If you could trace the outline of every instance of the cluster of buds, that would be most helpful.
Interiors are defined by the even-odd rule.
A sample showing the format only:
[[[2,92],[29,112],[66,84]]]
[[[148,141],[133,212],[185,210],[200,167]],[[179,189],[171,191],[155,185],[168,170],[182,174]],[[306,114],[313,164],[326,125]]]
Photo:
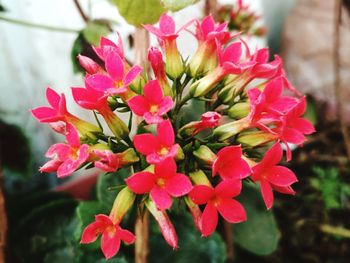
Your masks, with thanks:
[[[251,10],[250,5],[244,5],[242,0],[238,0],[234,6],[229,4],[221,6],[218,10],[218,18],[220,22],[228,21],[228,26],[229,30],[239,32],[250,35],[254,35],[260,37],[266,35],[266,29],[264,26],[258,25],[259,18],[261,17]]]
[[[65,136],[67,142],[55,144],[49,148],[46,155],[50,160],[39,169],[43,172],[57,172],[58,177],[64,177],[83,167],[95,167],[106,172],[114,172],[123,167],[130,167],[131,174],[125,181],[125,186],[118,193],[109,215],[96,215],[96,220],[85,228],[80,243],[93,243],[102,234],[101,247],[106,258],[111,258],[119,251],[121,240],[129,244],[134,242],[136,236],[120,226],[124,216],[130,208],[141,205],[146,207],[156,220],[166,241],[175,249],[178,245],[176,231],[167,213],[171,206],[174,198],[183,199],[193,217],[195,226],[205,238],[216,230],[219,214],[229,223],[239,223],[247,219],[244,206],[235,199],[240,193],[245,180],[259,185],[267,210],[273,206],[273,191],[294,195],[291,185],[297,181],[295,174],[286,167],[278,165],[284,154],[281,144],[285,145],[287,161],[291,159],[289,144],[303,145],[306,135],[314,132],[313,126],[301,116],[305,113],[306,101],[287,80],[281,60],[277,55],[273,61],[268,61],[268,49],[264,48],[251,52],[246,43],[229,34],[226,23],[216,24],[211,16],[192,21],[176,32],[173,18],[165,14],[160,18],[159,28],[145,24],[146,29],[157,36],[161,49],[150,47],[148,58],[153,74],[143,74],[141,66],[128,64],[125,58],[121,41],[115,43],[105,38],[101,39],[99,47],[93,48],[104,63],[103,67],[87,57],[78,56],[80,63],[86,71],[84,87],[75,87],[71,89],[74,100],[82,108],[93,111],[98,124],[94,125],[72,114],[67,110],[65,97],[48,88],[46,94],[50,107],[40,107],[32,110],[34,117]],[[185,61],[178,50],[176,41],[179,33],[184,29],[189,30],[194,27],[193,34],[198,42],[198,49],[190,59]],[[203,108],[200,119],[189,121],[184,120],[184,114],[192,101],[201,101]],[[129,112],[128,125],[118,116],[118,112]],[[103,130],[99,122],[103,118],[110,131]],[[285,88],[290,96],[282,95]]]

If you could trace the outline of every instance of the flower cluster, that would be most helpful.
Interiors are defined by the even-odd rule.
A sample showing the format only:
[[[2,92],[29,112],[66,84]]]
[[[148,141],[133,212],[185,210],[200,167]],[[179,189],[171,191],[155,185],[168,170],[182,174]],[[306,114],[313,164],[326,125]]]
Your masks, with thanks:
[[[79,118],[67,111],[65,95],[48,88],[46,94],[50,107],[41,107],[31,110],[34,117],[65,136],[67,142],[51,145],[45,156],[51,159],[39,169],[43,172],[57,172],[58,177],[68,176],[81,167],[94,167],[107,172],[114,172],[123,167],[132,167],[130,176],[125,180],[126,185],[117,195],[109,216],[100,214],[83,232],[81,243],[93,243],[102,234],[101,247],[106,258],[112,257],[118,252],[121,240],[128,244],[135,242],[135,235],[119,226],[130,208],[143,204],[158,222],[165,240],[175,249],[178,245],[176,232],[166,211],[171,208],[174,198],[182,198],[194,220],[194,224],[203,236],[209,236],[216,230],[219,215],[232,224],[247,220],[247,216],[243,205],[235,199],[240,193],[246,182],[258,184],[267,209],[273,206],[274,191],[286,194],[294,194],[291,185],[297,181],[295,174],[286,167],[278,165],[284,154],[282,145],[286,151],[286,160],[292,159],[290,144],[301,145],[306,141],[305,135],[315,132],[312,124],[302,117],[306,107],[306,101],[287,80],[281,59],[277,56],[269,62],[269,51],[265,48],[251,52],[246,43],[229,34],[226,23],[216,24],[211,16],[187,24],[177,32],[172,18],[164,13],[160,20],[159,27],[148,25],[143,26],[157,37],[161,48],[150,47],[148,57],[153,74],[144,74],[140,65],[130,65],[124,56],[122,42],[115,43],[105,38],[101,39],[99,47],[93,48],[104,63],[103,67],[87,57],[78,56],[80,63],[86,71],[84,87],[75,87],[71,89],[74,100],[82,108],[93,111],[97,120],[103,118],[110,131],[103,130],[101,125],[95,125]],[[194,30],[193,34],[198,43],[198,48],[194,55],[187,60],[183,59],[177,47],[177,38],[183,29]],[[125,124],[117,112],[129,112],[129,125]],[[200,104],[200,109],[192,110],[191,103]],[[135,199],[138,194],[144,197]]]
[[[237,3],[234,5],[227,4],[222,6],[218,9],[218,16],[220,22],[228,21],[228,28],[232,31],[241,32],[245,34],[259,36],[264,36],[266,33],[266,29],[264,26],[258,25],[259,23],[260,16],[255,13],[255,12],[251,10],[249,5],[244,5],[242,0],[237,0]]]

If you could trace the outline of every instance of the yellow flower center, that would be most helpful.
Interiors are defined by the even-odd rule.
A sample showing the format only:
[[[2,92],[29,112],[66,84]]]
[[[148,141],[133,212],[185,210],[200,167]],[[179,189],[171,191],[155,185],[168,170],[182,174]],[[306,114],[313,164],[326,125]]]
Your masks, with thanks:
[[[158,105],[151,105],[150,110],[151,113],[156,113],[158,110]]]
[[[163,178],[158,178],[156,182],[156,184],[160,187],[164,187],[166,182],[165,181]]]
[[[165,147],[163,147],[158,151],[159,155],[163,155],[163,156],[169,153],[169,149]]]

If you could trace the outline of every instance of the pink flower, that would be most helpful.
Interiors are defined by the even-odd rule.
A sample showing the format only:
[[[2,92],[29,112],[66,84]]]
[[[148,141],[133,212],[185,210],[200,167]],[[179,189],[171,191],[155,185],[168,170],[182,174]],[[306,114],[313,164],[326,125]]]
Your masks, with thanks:
[[[94,50],[97,55],[104,61],[105,61],[107,55],[111,52],[117,52],[119,56],[123,59],[124,59],[124,53],[122,40],[118,32],[118,40],[116,45],[113,41],[112,41],[104,37],[101,37],[100,40],[100,46],[98,47],[93,47]]]
[[[126,125],[110,108],[107,101],[108,96],[103,93],[103,92],[96,90],[92,88],[86,83],[86,88],[81,88],[73,87],[72,90],[73,97],[76,103],[82,107],[89,110],[96,110],[102,115],[110,129],[117,138],[122,139],[128,138],[129,132],[128,128]]]
[[[195,97],[199,97],[205,95],[213,89],[217,83],[223,79],[226,75],[231,74],[239,74],[246,70],[250,69],[256,62],[249,61],[245,62],[240,62],[242,54],[242,46],[241,42],[235,42],[231,44],[222,51],[221,46],[217,40],[218,51],[218,55],[219,65],[202,78],[198,80],[191,85],[191,94]]]
[[[272,207],[274,199],[273,194],[273,189],[283,193],[287,193],[292,194],[294,193],[290,186],[294,183],[298,181],[294,173],[289,169],[283,166],[279,166],[277,165],[282,158],[283,152],[281,147],[279,143],[276,143],[267,151],[260,163],[259,163],[252,168],[252,180],[255,182],[260,181],[260,189],[267,209],[270,209]]]
[[[172,158],[168,158],[160,163],[156,164],[154,169],[154,173],[144,171],[136,173],[126,179],[126,183],[131,190],[137,194],[150,193],[151,198],[155,203],[158,209],[162,210],[170,208],[172,204],[172,197],[178,197],[188,194],[192,189],[192,185],[189,179],[186,175],[180,173],[176,173],[177,168],[175,162]]]
[[[162,122],[163,120],[162,116],[168,112],[173,106],[173,99],[169,96],[164,97],[163,92],[157,80],[151,80],[145,85],[144,90],[144,96],[139,95],[132,98],[127,102],[133,112],[138,116],[142,116],[148,124],[157,124]]]
[[[176,32],[175,31],[175,23],[171,16],[167,15],[168,14],[163,14],[160,18],[159,24],[159,28],[155,27],[151,25],[143,25],[148,31],[157,36],[159,42],[166,55],[166,72],[174,79],[175,79],[181,76],[184,70],[184,68],[182,60],[177,47],[176,40],[178,36],[178,32],[193,22],[191,21],[185,25]]]
[[[68,176],[81,166],[89,157],[89,146],[86,144],[81,145],[79,136],[75,128],[71,124],[67,124],[67,132],[66,137],[68,144],[60,143],[52,145],[47,151],[45,156],[48,158],[52,158],[52,160],[48,162],[43,166],[40,169],[41,172],[53,172],[57,170],[57,177],[63,177]]]
[[[46,97],[51,107],[41,107],[34,109],[31,111],[34,116],[39,122],[46,123],[61,121],[65,121],[68,119],[72,116],[67,110],[66,103],[66,99],[64,94],[59,95],[59,94],[49,87],[46,90]]]
[[[106,259],[110,259],[112,257],[117,254],[120,248],[121,240],[128,244],[131,244],[135,242],[135,236],[129,231],[121,228],[118,224],[114,224],[108,216],[101,214],[95,216],[95,222],[91,223],[84,229],[80,243],[84,244],[91,243],[96,241],[99,235],[102,235],[101,244],[101,248],[104,255]]]
[[[162,53],[157,48],[153,47],[152,46],[149,50],[148,55],[148,59],[151,65],[153,71],[156,78],[159,82],[163,90],[165,96],[166,95],[170,95],[170,97],[172,93],[171,88],[169,85],[165,70],[164,62],[163,60]]]
[[[218,126],[220,118],[222,117],[219,113],[210,111],[206,112],[201,115],[201,121],[196,125],[196,129],[195,133],[197,133],[203,130],[207,129],[214,128],[217,126]]]
[[[242,150],[240,145],[236,145],[232,146],[228,146],[221,149],[217,154],[217,158],[214,162],[212,166],[212,175],[215,176],[218,172],[223,180],[230,179],[242,179],[248,177],[251,172],[251,170],[248,164],[242,157]]]
[[[114,153],[110,150],[96,150],[98,149],[93,150],[93,154],[95,154],[98,159],[94,163],[95,167],[107,172],[114,172],[125,165],[138,161],[139,159],[136,155],[135,151],[131,148],[122,152],[118,153]]]
[[[174,144],[175,138],[174,132],[171,124],[170,120],[166,120],[157,125],[157,136],[149,133],[143,134],[135,135],[133,140],[136,150],[142,154],[146,155],[146,159],[148,163],[153,164],[158,163],[169,157],[174,158],[177,153],[179,148],[179,144]]]
[[[105,65],[108,75],[101,74],[99,73],[86,77],[86,83],[93,88],[99,91],[104,92],[109,95],[122,94],[126,93],[128,91],[128,87],[132,82],[139,74],[142,70],[141,66],[135,65],[126,73],[124,69],[124,64],[123,60],[117,52],[112,50],[106,55],[105,60]]]
[[[196,21],[196,31],[195,36],[199,42],[199,45],[203,42],[211,40],[213,41],[212,44],[214,44],[216,38],[222,45],[226,44],[232,38],[227,30],[227,23],[217,24],[215,22],[212,16],[210,15],[203,18],[201,22],[197,20]]]
[[[35,109],[31,110],[34,117],[40,122],[45,123],[49,123],[56,130],[61,131],[62,125],[63,124],[59,122],[69,123],[73,124],[83,136],[89,134],[96,132],[101,132],[100,128],[90,123],[80,119],[68,112],[66,105],[66,99],[64,94],[59,95],[59,94],[49,87],[48,87],[46,91],[46,96],[49,103],[51,107],[39,107]]]
[[[218,213],[227,221],[231,223],[238,223],[242,222],[246,220],[246,213],[243,206],[237,201],[232,198],[238,195],[241,191],[241,181],[239,180],[231,179],[220,182],[215,188],[205,185],[196,185],[190,193],[189,196],[194,203],[200,205],[206,204],[201,219],[201,232],[204,237],[211,235],[215,230],[218,223]]]

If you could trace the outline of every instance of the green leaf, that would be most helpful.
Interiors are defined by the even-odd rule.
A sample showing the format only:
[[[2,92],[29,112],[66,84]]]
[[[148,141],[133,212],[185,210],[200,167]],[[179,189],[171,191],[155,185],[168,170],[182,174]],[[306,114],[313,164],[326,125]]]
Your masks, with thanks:
[[[153,24],[157,22],[162,14],[167,11],[166,10],[159,0],[146,0],[148,1],[140,0],[112,0],[112,3],[118,7],[119,12],[125,19],[128,23],[136,26],[140,26],[143,24]]]
[[[166,8],[172,11],[178,11],[190,5],[192,5],[198,2],[200,0],[161,0]]]
[[[125,182],[124,179],[130,174],[130,170],[128,169],[120,169],[119,171],[115,173],[101,174],[98,179],[97,186],[97,198],[103,207],[110,210],[112,207],[115,199],[119,191],[125,186]]]
[[[243,248],[257,255],[269,255],[277,249],[278,242],[280,237],[280,233],[277,226],[274,215],[271,211],[267,211],[263,202],[258,188],[251,185],[245,184],[242,192],[238,199],[244,206],[247,212],[248,219],[245,223],[236,224],[233,226],[235,242]]]
[[[93,45],[98,45],[100,40],[101,36],[105,36],[110,32],[108,24],[105,23],[99,20],[94,20],[88,22],[86,27],[83,29],[82,33],[84,37],[87,42]]]
[[[1,3],[0,6],[0,12],[6,12],[7,10]]]
[[[83,53],[84,49],[84,47],[87,44],[85,39],[84,38],[82,33],[79,33],[73,44],[73,46],[71,52],[71,60],[73,68],[73,72],[76,73],[80,72],[84,72],[83,68],[80,65],[78,61],[77,56],[82,53]]]
[[[27,177],[31,174],[32,160],[31,150],[29,141],[24,133],[20,127],[12,124],[5,123],[0,118],[0,150],[1,166],[10,171],[5,173],[7,175],[12,175],[16,176]]]
[[[184,211],[180,211],[181,215],[170,215],[170,217],[175,226],[175,228],[179,238],[179,249],[175,251],[165,242],[163,236],[160,234],[159,229],[154,220],[151,220],[152,225],[151,225],[150,252],[150,262],[155,263],[161,263],[165,262],[170,263],[205,262],[212,263],[223,263],[226,259],[226,249],[225,244],[219,234],[215,233],[207,238],[202,238],[200,232],[195,229],[191,216]]]

